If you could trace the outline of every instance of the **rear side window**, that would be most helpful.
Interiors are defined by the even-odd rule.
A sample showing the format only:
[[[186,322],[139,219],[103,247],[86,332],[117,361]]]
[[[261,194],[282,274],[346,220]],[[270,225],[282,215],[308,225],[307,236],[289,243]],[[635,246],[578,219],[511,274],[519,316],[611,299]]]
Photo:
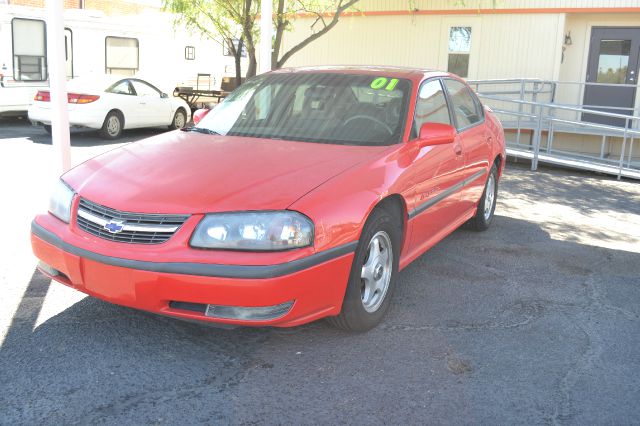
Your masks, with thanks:
[[[456,121],[458,130],[468,127],[482,121],[483,117],[480,103],[471,92],[469,88],[464,84],[456,80],[446,79],[444,82],[452,104],[452,108]]]
[[[432,80],[426,82],[421,86],[416,104],[414,120],[414,127],[413,131],[417,135],[421,126],[425,123],[439,123],[452,125],[451,121],[445,95],[440,80]]]
[[[135,95],[135,90],[134,92],[133,88],[128,80],[123,80],[119,82],[118,82],[108,89],[107,88],[107,92],[116,94],[129,95]]]

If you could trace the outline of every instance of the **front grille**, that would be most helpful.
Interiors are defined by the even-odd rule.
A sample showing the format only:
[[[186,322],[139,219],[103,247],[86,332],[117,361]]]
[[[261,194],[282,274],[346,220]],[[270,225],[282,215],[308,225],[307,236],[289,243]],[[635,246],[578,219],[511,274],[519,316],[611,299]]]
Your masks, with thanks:
[[[78,226],[86,232],[104,239],[117,242],[137,244],[159,244],[168,240],[180,227],[187,219],[189,215],[170,215],[137,213],[125,212],[109,208],[81,198],[79,204],[77,219]],[[111,232],[104,226],[115,221],[123,228],[116,233]]]

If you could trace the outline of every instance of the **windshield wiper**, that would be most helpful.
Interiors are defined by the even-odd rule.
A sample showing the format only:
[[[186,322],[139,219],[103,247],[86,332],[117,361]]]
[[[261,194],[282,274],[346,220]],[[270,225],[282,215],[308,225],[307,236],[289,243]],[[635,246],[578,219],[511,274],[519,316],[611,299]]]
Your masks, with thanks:
[[[189,132],[195,132],[212,135],[220,135],[220,133],[214,131],[206,128],[198,127],[192,126],[194,127],[185,127],[181,129],[182,131]]]

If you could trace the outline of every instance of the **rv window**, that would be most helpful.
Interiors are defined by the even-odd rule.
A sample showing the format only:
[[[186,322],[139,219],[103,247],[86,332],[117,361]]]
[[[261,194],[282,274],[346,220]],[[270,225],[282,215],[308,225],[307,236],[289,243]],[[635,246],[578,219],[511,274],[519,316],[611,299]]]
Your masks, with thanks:
[[[134,75],[139,68],[139,43],[137,39],[133,38],[109,37],[105,37],[105,72],[108,74]]]
[[[43,81],[47,79],[46,51],[45,32],[45,21],[15,18],[12,21],[13,72],[14,80],[25,81]]]
[[[193,46],[186,46],[185,49],[185,59],[188,60],[195,60],[195,47]]]

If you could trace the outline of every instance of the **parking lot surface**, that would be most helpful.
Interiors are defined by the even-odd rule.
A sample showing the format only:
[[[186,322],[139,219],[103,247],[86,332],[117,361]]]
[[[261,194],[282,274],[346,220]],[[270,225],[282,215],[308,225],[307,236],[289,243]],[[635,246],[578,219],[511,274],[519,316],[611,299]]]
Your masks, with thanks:
[[[111,305],[49,281],[34,270],[36,263],[29,246],[29,225],[34,213],[44,210],[57,158],[46,134],[17,121],[0,121],[0,165],[2,244],[0,248],[0,424],[330,424],[636,424],[640,422],[640,184],[550,168],[536,172],[510,162],[502,180],[495,220],[489,231],[480,233],[459,229],[401,272],[392,308],[382,324],[368,333],[352,334],[335,330],[322,321],[291,329],[217,329]],[[103,143],[94,134],[73,134],[73,163],[120,145]],[[161,129],[124,133],[128,141],[154,135]]]

